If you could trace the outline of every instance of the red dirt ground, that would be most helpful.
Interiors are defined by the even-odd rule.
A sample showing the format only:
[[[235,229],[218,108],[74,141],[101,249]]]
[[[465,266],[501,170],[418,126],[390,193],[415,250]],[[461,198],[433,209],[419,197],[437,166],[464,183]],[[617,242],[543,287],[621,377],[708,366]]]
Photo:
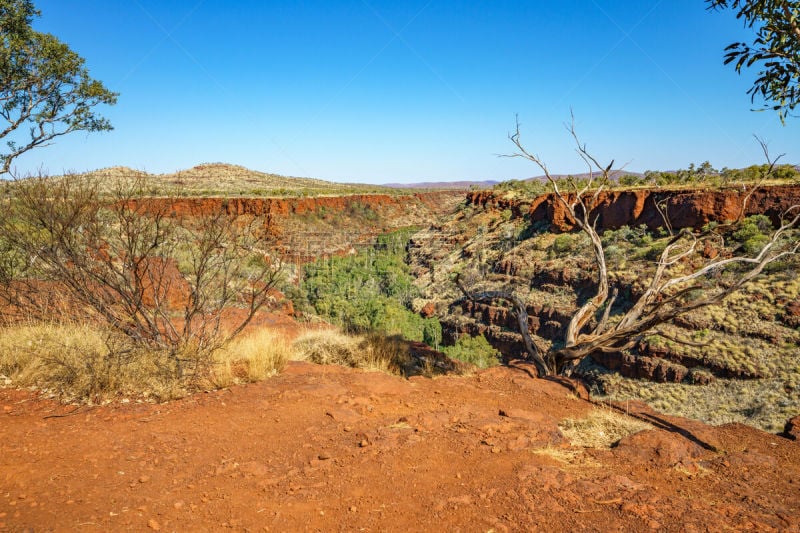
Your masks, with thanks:
[[[800,530],[800,444],[741,425],[712,428],[694,421],[658,415],[639,405],[627,407],[660,427],[628,437],[612,450],[574,450],[561,437],[556,424],[566,417],[580,418],[595,407],[558,382],[532,379],[523,368],[500,367],[467,377],[403,378],[342,368],[292,362],[283,374],[264,382],[194,396],[166,404],[117,404],[104,407],[66,406],[43,400],[26,391],[0,390],[0,529],[12,531],[123,531],[127,530],[202,531],[229,529],[239,531],[641,531]],[[579,451],[573,460],[560,460],[533,450]]]

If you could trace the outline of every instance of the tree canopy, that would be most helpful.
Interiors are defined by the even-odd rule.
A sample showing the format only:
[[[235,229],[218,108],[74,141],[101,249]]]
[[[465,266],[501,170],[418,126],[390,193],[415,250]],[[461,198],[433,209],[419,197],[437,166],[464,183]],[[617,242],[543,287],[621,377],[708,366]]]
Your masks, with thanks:
[[[53,139],[74,131],[105,131],[113,129],[110,122],[93,109],[100,104],[114,105],[118,95],[110,91],[99,81],[91,78],[85,65],[86,61],[53,35],[35,31],[30,24],[39,13],[31,0],[0,0],[0,116],[3,122],[0,126],[0,140],[4,145],[0,152],[0,176],[8,173],[14,160],[19,156],[37,147],[48,145]]]
[[[752,43],[734,42],[726,48],[724,64],[733,64],[737,72],[741,73],[743,67],[750,67],[757,63],[761,69],[753,85],[748,91],[753,102],[758,98],[764,100],[764,108],[777,111],[783,123],[800,102],[800,2],[793,0],[706,0],[710,10],[731,9],[735,11],[737,19],[742,19],[746,27],[755,29],[756,36]]]

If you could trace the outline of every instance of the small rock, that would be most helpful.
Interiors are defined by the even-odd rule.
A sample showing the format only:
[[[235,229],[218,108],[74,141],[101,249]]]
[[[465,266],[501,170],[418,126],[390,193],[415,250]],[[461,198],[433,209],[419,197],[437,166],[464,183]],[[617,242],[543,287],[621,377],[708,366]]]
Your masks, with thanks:
[[[784,436],[792,440],[800,440],[800,415],[794,417],[787,421],[785,427],[784,432]]]
[[[363,448],[369,446],[369,441],[365,439],[364,439],[360,441],[359,446]]]
[[[149,476],[144,475],[139,478],[139,483],[146,483],[150,480]]]
[[[350,506],[349,509],[350,512],[355,512],[357,511],[357,507],[355,506]]]
[[[161,528],[159,522],[154,519],[150,519],[147,524],[148,528],[155,531],[160,531]]]
[[[328,460],[332,457],[328,454],[326,453],[321,453],[318,455],[318,459],[321,460]]]

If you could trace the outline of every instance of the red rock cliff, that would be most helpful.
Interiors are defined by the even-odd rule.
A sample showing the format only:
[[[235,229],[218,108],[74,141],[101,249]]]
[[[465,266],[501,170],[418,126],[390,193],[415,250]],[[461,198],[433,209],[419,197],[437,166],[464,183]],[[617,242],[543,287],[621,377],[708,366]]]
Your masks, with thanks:
[[[655,204],[663,205],[674,228],[692,227],[699,228],[711,221],[721,222],[738,218],[746,193],[745,191],[730,188],[719,190],[611,190],[601,192],[596,205],[592,210],[592,218],[598,217],[597,229],[615,229],[625,225],[632,226],[647,225],[651,230],[664,225],[663,219]],[[573,225],[564,207],[552,193],[540,196],[530,201],[504,198],[492,191],[477,191],[468,193],[467,200],[471,205],[504,209],[510,209],[517,215],[529,215],[532,222],[549,221],[553,230],[564,231],[571,229]],[[793,205],[800,204],[800,185],[763,186],[754,191],[747,204],[745,215],[766,214],[777,224],[780,214]]]

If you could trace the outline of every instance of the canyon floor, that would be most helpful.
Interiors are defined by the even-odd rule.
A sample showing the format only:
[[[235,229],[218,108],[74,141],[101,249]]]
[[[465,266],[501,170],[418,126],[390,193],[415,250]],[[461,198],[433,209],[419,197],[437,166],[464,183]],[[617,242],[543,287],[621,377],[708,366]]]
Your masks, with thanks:
[[[641,531],[800,530],[800,443],[741,425],[709,426],[694,421],[657,414],[638,402],[616,408],[651,424],[653,428],[627,437],[610,449],[577,447],[565,439],[557,426],[565,419],[580,419],[597,410],[615,410],[586,401],[583,391],[571,383],[533,379],[524,366],[498,367],[463,377],[403,378],[337,367],[291,362],[283,373],[264,382],[196,395],[165,404],[117,403],[98,407],[61,405],[18,390],[0,390],[0,531],[195,531],[228,529],[238,531]]]

